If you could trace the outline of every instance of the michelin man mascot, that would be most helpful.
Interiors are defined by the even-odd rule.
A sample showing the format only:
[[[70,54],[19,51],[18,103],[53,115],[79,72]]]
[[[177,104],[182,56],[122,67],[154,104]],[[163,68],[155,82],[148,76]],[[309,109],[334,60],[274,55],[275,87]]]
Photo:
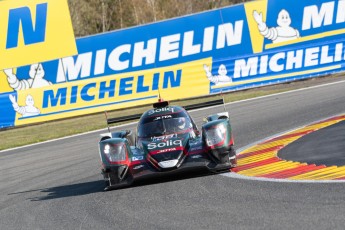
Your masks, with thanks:
[[[12,69],[8,69],[4,70],[4,72],[7,76],[8,84],[9,82],[10,87],[17,91],[19,90],[23,90],[31,88],[37,88],[52,85],[52,83],[51,82],[44,79],[45,73],[42,64],[31,64],[29,73],[30,79],[28,79],[18,80],[17,76],[13,73]]]
[[[34,106],[34,100],[32,96],[31,95],[27,95],[26,100],[26,106],[19,106],[14,95],[9,95],[9,99],[11,100],[12,104],[13,107],[16,112],[20,114],[24,117],[28,117],[38,115],[40,114],[40,110]]]
[[[223,64],[222,63],[219,67],[218,72],[219,75],[213,76],[208,66],[206,65],[203,66],[206,73],[207,78],[213,83],[217,84],[220,83],[230,83],[232,82],[232,78],[229,76],[227,76],[227,70],[225,65]]]
[[[278,26],[276,27],[268,28],[266,24],[263,20],[262,13],[260,13],[260,14],[256,11],[253,12],[253,16],[258,25],[258,28],[262,36],[263,36],[268,39],[272,40],[273,43],[277,43],[292,40],[297,38],[300,37],[299,30],[295,29],[290,26],[291,22],[291,19],[289,13],[284,9],[279,12],[278,16],[277,21]]]

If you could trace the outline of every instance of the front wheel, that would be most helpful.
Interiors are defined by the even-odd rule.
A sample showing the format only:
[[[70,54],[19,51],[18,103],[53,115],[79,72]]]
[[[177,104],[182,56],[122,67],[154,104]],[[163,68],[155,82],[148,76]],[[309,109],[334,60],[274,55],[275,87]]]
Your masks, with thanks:
[[[229,164],[230,162],[231,168],[238,166],[237,165],[237,158],[236,151],[233,146],[231,146],[220,159],[221,164],[222,163],[225,163]]]
[[[229,160],[232,168],[237,166],[237,158],[236,151],[232,145],[229,150]]]

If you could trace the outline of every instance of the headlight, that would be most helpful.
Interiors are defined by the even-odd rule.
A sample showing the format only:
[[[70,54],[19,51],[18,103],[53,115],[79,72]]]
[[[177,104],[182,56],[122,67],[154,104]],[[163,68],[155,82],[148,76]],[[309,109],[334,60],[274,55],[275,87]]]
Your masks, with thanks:
[[[211,147],[217,146],[224,144],[226,134],[226,130],[223,124],[220,124],[216,126],[211,128],[206,131],[206,137],[207,145]]]
[[[105,155],[111,163],[112,162],[125,161],[126,159],[126,148],[124,144],[122,143],[120,144],[105,144],[103,148],[103,151]]]

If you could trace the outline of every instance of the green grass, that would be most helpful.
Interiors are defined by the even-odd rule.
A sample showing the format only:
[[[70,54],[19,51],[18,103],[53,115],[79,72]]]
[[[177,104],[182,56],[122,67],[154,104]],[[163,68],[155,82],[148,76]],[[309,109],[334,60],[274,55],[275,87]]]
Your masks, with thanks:
[[[104,113],[99,114],[85,115],[85,116],[49,122],[23,127],[19,127],[0,131],[0,150],[36,143],[57,138],[94,130],[106,128],[106,123]],[[305,81],[266,87],[224,94],[224,98],[226,103],[272,94],[315,85],[320,80],[310,79],[312,80]],[[151,104],[147,106],[144,106],[108,112],[109,117],[114,117],[125,116],[127,115],[141,113],[152,107]],[[171,102],[171,104],[183,105],[194,104],[199,102],[203,102],[220,98],[220,96],[209,96],[211,97],[196,98]]]

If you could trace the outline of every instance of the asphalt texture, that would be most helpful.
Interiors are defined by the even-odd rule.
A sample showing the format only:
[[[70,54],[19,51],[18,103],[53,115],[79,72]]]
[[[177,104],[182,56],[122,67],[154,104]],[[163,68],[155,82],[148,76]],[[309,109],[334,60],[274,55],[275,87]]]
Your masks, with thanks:
[[[304,136],[296,141],[288,145],[279,151],[278,154],[279,157],[286,160],[290,160],[298,162],[303,162],[311,164],[331,166],[345,166],[345,121],[343,121]]]
[[[100,131],[65,139],[9,151],[0,152],[0,230],[15,229],[344,229],[345,201],[344,197],[345,183],[287,183],[239,179],[219,175],[189,174],[184,176],[153,180],[129,188],[107,192],[103,191],[104,186],[100,172],[100,162],[97,147]],[[235,144],[238,149],[276,134],[336,115],[345,113],[345,81],[335,84],[230,104],[225,107],[229,111],[235,137]],[[213,112],[222,111],[221,107],[190,112],[200,126],[203,117]],[[123,128],[135,128],[134,124]]]

